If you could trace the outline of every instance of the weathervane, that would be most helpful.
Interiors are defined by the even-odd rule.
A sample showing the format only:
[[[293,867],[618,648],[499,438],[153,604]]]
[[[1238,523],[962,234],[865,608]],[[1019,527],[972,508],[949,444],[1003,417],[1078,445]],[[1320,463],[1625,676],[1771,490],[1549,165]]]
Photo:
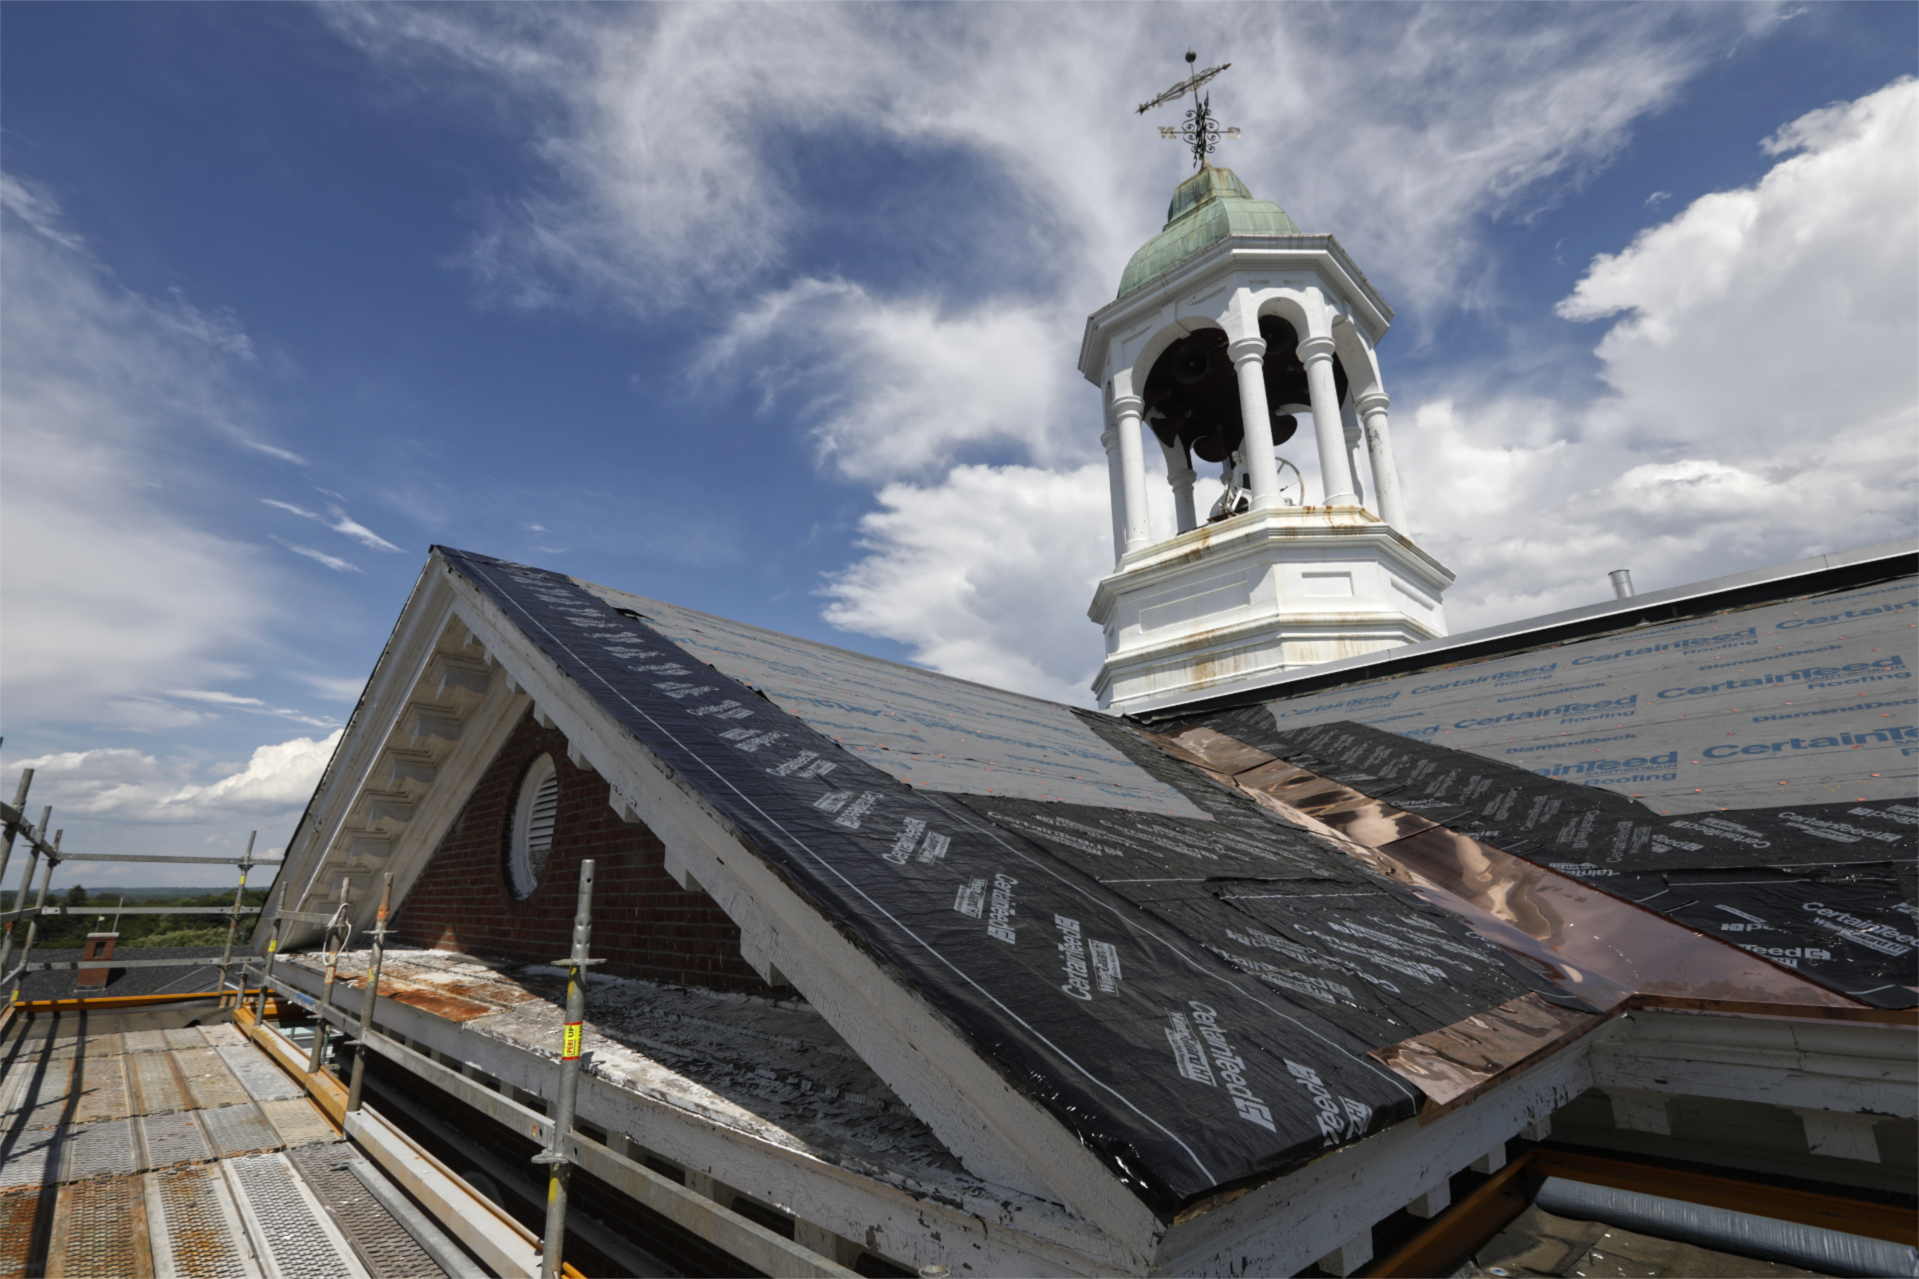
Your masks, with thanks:
[[[1231,66],[1230,62],[1201,71],[1196,71],[1185,80],[1138,107],[1138,113],[1142,114],[1153,108],[1182,97],[1190,90],[1193,94],[1195,105],[1185,113],[1182,124],[1177,126],[1160,126],[1161,138],[1179,138],[1192,149],[1196,168],[1204,168],[1207,156],[1222,138],[1239,138],[1242,132],[1238,127],[1222,128],[1210,111],[1210,94],[1202,98],[1199,89]],[[1197,53],[1190,50],[1184,55],[1190,68],[1197,60]]]

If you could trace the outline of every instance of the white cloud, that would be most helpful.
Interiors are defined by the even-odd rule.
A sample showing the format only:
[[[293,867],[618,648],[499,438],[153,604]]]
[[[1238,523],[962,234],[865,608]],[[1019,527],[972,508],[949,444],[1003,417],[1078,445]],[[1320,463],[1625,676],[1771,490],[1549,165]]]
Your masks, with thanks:
[[[246,697],[215,690],[167,690],[163,696],[229,708],[248,713],[268,715],[318,727],[332,727],[338,720],[312,717],[294,708],[274,707],[258,698]]]
[[[339,505],[331,505],[327,516],[277,499],[260,499],[264,504],[316,522],[371,549],[398,553],[401,549],[348,516]]]
[[[319,563],[337,572],[363,573],[364,571],[351,562],[313,548],[276,538],[274,539],[291,552]]]
[[[5,360],[0,407],[6,426],[0,556],[8,600],[0,642],[7,712],[14,726],[51,718],[162,727],[195,720],[139,695],[156,686],[203,686],[227,675],[226,654],[256,637],[268,613],[253,551],[206,532],[169,502],[198,492],[198,474],[177,470],[177,442],[209,429],[229,440],[241,411],[223,370],[224,354],[166,319],[161,308],[119,287],[60,225],[57,202],[42,189],[9,178],[4,184],[7,233],[0,237],[6,291],[0,338]]]
[[[1045,464],[1087,450],[1092,441],[1059,440],[1059,425],[1072,419],[1065,401],[1073,375],[1070,317],[1058,310],[1000,303],[952,313],[928,299],[886,301],[847,281],[808,280],[772,295],[742,313],[705,349],[700,371],[745,374],[760,387],[768,410],[798,411],[810,425],[820,455],[842,474],[858,480],[883,480],[937,470],[969,452],[996,445]]]
[[[188,768],[133,749],[107,748],[49,754],[20,761],[21,766],[36,769],[34,801],[52,802],[58,812],[112,820],[169,823],[206,823],[237,815],[289,821],[307,803],[344,732],[343,728],[322,739],[302,737],[257,748],[245,765],[224,778],[202,784],[186,780]]]
[[[1156,229],[1182,157],[1128,107],[1178,76],[1186,43],[1221,52],[1236,65],[1215,90],[1215,104],[1249,135],[1226,158],[1261,195],[1282,202],[1310,228],[1337,228],[1380,278],[1428,305],[1445,297],[1482,262],[1483,217],[1526,212],[1614,155],[1639,120],[1668,104],[1691,75],[1768,18],[1765,11],[1676,6],[1552,10],[1521,24],[1496,7],[1244,7],[1212,13],[1141,6],[917,9],[710,6],[597,8],[330,6],[334,28],[388,66],[437,92],[464,92],[525,136],[549,179],[496,197],[463,260],[489,298],[525,307],[609,302],[649,313],[694,303],[741,309],[739,287],[778,278],[800,237],[813,230],[819,175],[793,160],[793,141],[876,144],[906,159],[949,149],[1008,188],[981,187],[970,215],[1009,214],[1010,233],[942,264],[955,279],[1010,265],[1029,274],[1028,286],[1084,306],[1112,289],[1127,254]]]
[[[1113,565],[1104,463],[1067,472],[1025,467],[959,466],[935,485],[890,484],[879,492],[880,509],[863,518],[860,528],[867,555],[831,579],[826,617],[835,626],[898,640],[912,649],[914,660],[947,674],[1017,691],[1082,704],[1090,703],[1089,685],[1101,658],[1097,631],[1085,617],[1093,586]]]
[[[1413,515],[1426,529],[1425,543],[1462,575],[1448,602],[1454,629],[1607,598],[1605,570],[1630,566],[1642,591],[1913,534],[1919,486],[1919,369],[1911,355],[1919,346],[1919,83],[1906,78],[1860,100],[1816,111],[1782,129],[1765,149],[1783,157],[1754,187],[1704,196],[1614,254],[1599,256],[1559,310],[1571,319],[1616,318],[1597,346],[1609,392],[1586,404],[1504,398],[1461,384],[1450,399],[1423,403],[1399,436],[1402,473],[1418,478]]]

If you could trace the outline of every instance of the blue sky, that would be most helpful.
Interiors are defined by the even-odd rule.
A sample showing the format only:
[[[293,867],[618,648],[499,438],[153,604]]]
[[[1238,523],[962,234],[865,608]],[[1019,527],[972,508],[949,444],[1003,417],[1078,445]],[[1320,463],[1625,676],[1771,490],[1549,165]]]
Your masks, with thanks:
[[[1461,577],[1447,601],[1455,631],[1605,597],[1605,570],[1629,563],[1644,590],[1913,532],[1917,6],[1902,5],[586,7],[11,4],[0,10],[0,119],[4,119],[4,627],[4,776],[32,762],[71,847],[185,852],[283,842],[433,542],[514,558],[795,633],[1082,704],[1101,651],[1083,606],[1110,559],[1098,396],[1073,370],[1084,316],[1105,301],[1189,162],[1131,108],[1180,77],[1185,47],[1231,62],[1213,106],[1247,133],[1222,159],[1309,230],[1336,233],[1399,313],[1381,356],[1415,530]]]

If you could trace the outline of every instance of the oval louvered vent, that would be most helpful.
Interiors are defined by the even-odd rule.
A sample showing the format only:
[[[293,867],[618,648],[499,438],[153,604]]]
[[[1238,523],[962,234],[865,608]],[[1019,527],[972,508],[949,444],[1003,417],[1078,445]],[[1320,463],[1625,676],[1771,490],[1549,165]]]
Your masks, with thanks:
[[[522,783],[513,814],[508,861],[508,880],[514,896],[523,899],[529,896],[539,884],[551,847],[557,819],[558,797],[558,776],[551,756],[542,755],[530,766]]]

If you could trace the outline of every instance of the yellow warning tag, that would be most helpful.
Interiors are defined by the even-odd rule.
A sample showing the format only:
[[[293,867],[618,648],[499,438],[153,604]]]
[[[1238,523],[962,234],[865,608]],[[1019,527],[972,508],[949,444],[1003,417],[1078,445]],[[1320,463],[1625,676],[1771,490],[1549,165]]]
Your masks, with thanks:
[[[568,1023],[565,1027],[564,1035],[563,1060],[573,1060],[580,1056],[582,1037],[582,1023]]]
[[[270,954],[277,952],[277,938],[270,941],[268,950]]]

